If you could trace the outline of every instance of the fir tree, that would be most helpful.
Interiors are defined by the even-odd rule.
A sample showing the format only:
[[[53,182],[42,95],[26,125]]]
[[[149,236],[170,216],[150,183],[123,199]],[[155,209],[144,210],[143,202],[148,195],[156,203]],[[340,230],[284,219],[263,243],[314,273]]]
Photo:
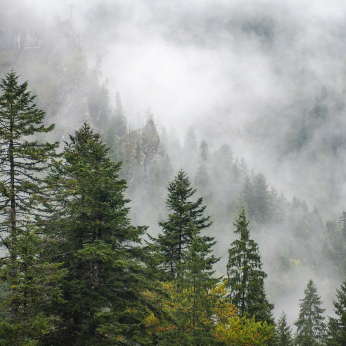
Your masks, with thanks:
[[[49,333],[59,325],[59,318],[54,308],[56,303],[63,303],[60,284],[66,272],[60,269],[61,265],[59,262],[55,263],[51,263],[44,255],[43,247],[44,243],[41,230],[33,228],[26,228],[25,231],[18,234],[16,241],[16,245],[18,256],[15,264],[4,261],[0,271],[0,278],[9,284],[12,292],[6,295],[0,306],[3,315],[0,321],[0,334],[3,339],[0,338],[0,345],[35,345],[42,340],[43,336]],[[16,302],[16,315],[11,314],[11,308]],[[13,279],[12,274],[15,265],[17,277]]]
[[[52,225],[54,238],[57,245],[57,258],[63,261],[68,273],[63,281],[62,286],[66,303],[55,307],[61,314],[62,324],[55,334],[46,340],[46,344],[57,343],[67,345],[87,344],[112,345],[120,343],[144,342],[146,338],[145,330],[141,324],[148,310],[142,303],[144,299],[141,292],[152,286],[153,279],[140,259],[144,252],[138,246],[147,227],[133,227],[127,215],[130,209],[125,206],[129,202],[124,196],[126,181],[119,179],[120,164],[111,162],[107,155],[109,149],[103,144],[99,134],[93,132],[88,124],[84,124],[82,128],[72,135],[63,152],[64,161],[57,165],[50,178],[50,183],[55,187],[58,198],[55,208],[57,212]]]
[[[283,311],[277,323],[277,345],[280,346],[293,346],[293,342],[292,333],[291,329],[289,325],[287,325],[287,317],[286,315]]]
[[[190,244],[193,237],[198,235],[203,230],[211,226],[210,216],[203,217],[203,214],[206,207],[202,206],[203,198],[198,198],[196,202],[192,202],[190,199],[195,194],[196,190],[191,187],[191,182],[183,170],[180,170],[174,180],[168,184],[168,189],[169,193],[166,203],[167,207],[171,212],[167,221],[162,221],[158,223],[163,228],[163,234],[159,234],[158,238],[154,239],[154,251],[159,252],[162,258],[161,263],[161,268],[169,274],[171,278],[177,277],[177,267],[181,263],[183,251]],[[202,238],[206,243],[212,242],[213,238],[204,235]]]
[[[43,308],[47,308],[53,300],[59,296],[57,281],[62,275],[58,270],[59,264],[50,265],[43,260],[41,256],[43,236],[40,230],[36,228],[38,217],[46,216],[43,205],[51,197],[42,178],[50,166],[52,158],[56,157],[55,150],[59,144],[42,143],[29,137],[53,131],[54,125],[47,127],[43,126],[44,112],[36,108],[35,99],[28,90],[28,82],[18,84],[18,77],[15,72],[11,70],[1,82],[0,87],[3,93],[0,97],[0,231],[1,248],[5,251],[0,263],[0,277],[10,288],[8,299],[4,301],[1,308],[8,318],[0,325],[0,335],[6,335],[9,344],[20,344],[25,341],[35,343],[39,337],[51,327],[49,315],[45,315]],[[40,302],[40,298],[44,297],[45,307]]]
[[[305,297],[301,301],[300,306],[300,310],[298,320],[294,323],[297,327],[296,342],[299,345],[320,345],[324,343],[325,337],[325,331],[324,316],[322,315],[325,310],[320,307],[322,303],[321,299],[317,294],[317,289],[312,279],[310,279],[304,291]]]
[[[341,286],[340,290],[337,290],[337,295],[336,293],[337,301],[333,302],[335,308],[334,311],[338,318],[329,318],[328,329],[327,345],[333,346],[346,344],[346,281]]]
[[[256,321],[266,321],[271,324],[274,323],[271,311],[274,306],[267,301],[264,285],[264,280],[267,276],[261,269],[262,265],[257,243],[250,238],[250,231],[248,227],[249,223],[246,218],[244,208],[235,224],[236,229],[235,233],[240,235],[240,239],[235,240],[231,245],[229,252],[229,258],[227,266],[228,285],[231,290],[230,297],[234,305],[238,308],[238,312],[240,317],[246,316],[251,318],[255,315]]]

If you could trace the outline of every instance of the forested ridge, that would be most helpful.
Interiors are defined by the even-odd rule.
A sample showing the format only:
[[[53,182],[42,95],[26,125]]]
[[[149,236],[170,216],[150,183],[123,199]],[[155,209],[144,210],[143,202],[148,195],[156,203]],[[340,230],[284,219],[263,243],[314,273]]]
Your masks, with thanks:
[[[16,7],[4,1],[0,13],[0,96],[0,223],[1,241],[0,282],[0,345],[242,345],[341,345],[345,343],[346,214],[343,209],[344,153],[344,93],[328,81],[324,84],[316,81],[307,94],[297,96],[285,104],[258,105],[259,112],[267,112],[265,119],[259,117],[224,136],[225,109],[218,108],[208,124],[205,119],[175,129],[149,108],[136,115],[127,110],[123,92],[112,93],[100,56],[90,63],[90,47],[102,44],[104,38],[90,44],[107,20],[98,23],[98,12],[110,19],[112,13],[120,24],[130,15],[110,6],[107,16],[101,4],[96,12],[88,13],[89,37],[79,35],[74,20],[78,13],[71,4],[67,17],[46,22],[21,0]],[[273,13],[230,14],[230,19],[211,12],[206,31],[197,30],[205,13],[197,13],[193,20],[188,10],[185,18],[154,2],[147,5],[154,12],[152,27],[170,15],[165,33],[167,41],[178,46],[195,45],[202,49],[212,49],[225,39],[224,32],[235,32],[235,36],[258,41],[263,52],[274,52],[287,28],[281,27]],[[263,170],[277,175],[273,183],[258,169],[259,163],[240,156],[237,135],[245,142],[249,137],[263,152],[267,150],[274,156],[269,169],[263,159]],[[285,182],[284,168],[290,166],[289,170],[298,181],[292,193],[281,185],[276,189],[281,174]],[[308,77],[302,71],[301,84],[306,85]],[[335,31],[335,40],[343,36]]]

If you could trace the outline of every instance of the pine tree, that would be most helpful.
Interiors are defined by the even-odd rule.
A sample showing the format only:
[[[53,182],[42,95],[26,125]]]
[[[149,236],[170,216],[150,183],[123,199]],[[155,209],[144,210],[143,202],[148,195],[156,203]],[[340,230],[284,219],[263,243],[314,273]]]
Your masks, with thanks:
[[[19,85],[16,73],[12,70],[1,83],[0,87],[3,93],[0,97],[0,238],[0,244],[5,253],[0,262],[0,277],[10,288],[8,299],[4,301],[1,307],[2,311],[10,310],[7,316],[7,320],[1,324],[0,335],[5,333],[9,344],[20,344],[26,340],[30,340],[34,343],[50,326],[49,317],[44,314],[43,305],[39,303],[40,293],[44,297],[46,306],[59,296],[57,281],[61,276],[58,269],[59,265],[50,265],[41,258],[41,253],[44,234],[37,227],[38,218],[47,216],[43,204],[49,200],[50,196],[43,178],[51,163],[52,158],[56,157],[55,150],[59,144],[42,143],[29,137],[53,131],[54,125],[47,127],[43,126],[44,112],[36,108],[35,99],[28,90],[28,82]],[[51,284],[56,285],[56,289],[52,288]]]
[[[298,320],[294,323],[297,327],[296,342],[299,345],[320,345],[324,343],[325,337],[325,331],[324,316],[322,315],[325,310],[320,307],[322,303],[321,299],[317,294],[317,290],[316,286],[313,281],[310,279],[304,291],[305,297],[301,301],[300,306],[300,310]]]
[[[333,346],[346,344],[346,281],[341,286],[340,290],[337,290],[337,295],[336,293],[337,301],[333,302],[335,308],[334,311],[338,318],[329,318],[328,329],[327,345]]]
[[[60,312],[63,323],[54,335],[46,339],[46,344],[57,343],[67,345],[87,344],[108,345],[123,343],[145,342],[146,336],[145,329],[141,323],[148,310],[141,302],[145,300],[141,293],[152,286],[153,278],[139,258],[144,255],[139,245],[147,227],[133,227],[128,217],[129,208],[125,207],[128,201],[124,196],[126,181],[119,179],[120,163],[114,163],[107,157],[108,149],[98,133],[94,133],[88,124],[84,124],[82,128],[72,135],[63,152],[64,161],[57,165],[50,178],[50,183],[55,187],[58,198],[55,207],[57,213],[53,219],[52,232],[57,247],[56,252],[58,261],[63,261],[68,273],[62,284],[66,304],[59,305],[55,308]]]
[[[248,228],[249,223],[246,218],[244,208],[234,226],[236,227],[235,233],[240,235],[240,239],[235,240],[231,245],[229,252],[229,258],[227,266],[228,285],[231,290],[230,297],[233,303],[238,309],[238,313],[240,317],[246,316],[251,318],[255,315],[256,321],[266,321],[270,324],[274,324],[273,318],[271,312],[274,306],[268,302],[264,287],[264,280],[267,276],[261,269],[262,265],[257,243],[250,238],[250,231]]]
[[[287,323],[287,316],[283,311],[277,323],[277,338],[278,340],[277,345],[280,346],[293,346],[293,341],[291,328]]]
[[[154,239],[153,249],[161,254],[162,259],[161,262],[161,268],[170,275],[171,278],[176,278],[177,274],[177,267],[181,262],[183,252],[191,242],[192,238],[211,225],[210,216],[203,217],[203,214],[206,207],[202,206],[203,198],[198,198],[196,202],[192,202],[190,199],[195,194],[196,190],[191,187],[191,182],[183,170],[180,170],[175,178],[168,186],[168,197],[166,203],[167,207],[171,212],[168,220],[159,222],[163,230],[163,234],[159,234],[158,238]],[[213,242],[213,237],[203,236],[203,240],[207,243]]]
[[[16,245],[18,256],[15,264],[4,261],[0,271],[0,278],[4,280],[11,288],[11,293],[6,295],[5,299],[0,304],[0,308],[3,314],[4,314],[0,320],[0,334],[3,340],[0,338],[0,345],[35,345],[42,340],[43,335],[47,334],[59,324],[59,318],[54,308],[55,304],[63,302],[60,284],[66,272],[60,269],[61,265],[59,262],[55,263],[50,263],[49,259],[45,258],[43,250],[44,240],[40,229],[26,227],[25,231],[18,234],[16,241]],[[16,303],[16,315],[10,314],[14,303]],[[11,276],[15,267],[17,275],[15,279]]]

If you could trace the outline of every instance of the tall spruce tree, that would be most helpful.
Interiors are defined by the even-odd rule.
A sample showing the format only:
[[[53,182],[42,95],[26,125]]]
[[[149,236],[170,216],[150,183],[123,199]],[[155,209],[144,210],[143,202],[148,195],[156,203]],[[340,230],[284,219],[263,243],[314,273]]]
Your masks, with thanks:
[[[37,218],[47,216],[42,205],[47,202],[50,196],[43,178],[51,163],[51,159],[56,157],[55,150],[59,144],[42,143],[34,139],[38,135],[52,131],[55,125],[44,127],[43,122],[45,113],[37,108],[34,102],[35,98],[28,89],[28,82],[18,83],[19,76],[12,70],[0,84],[1,93],[0,100],[0,247],[4,250],[0,265],[0,273],[1,279],[10,289],[5,300],[1,302],[1,310],[6,317],[0,326],[0,335],[6,338],[4,344],[19,345],[25,342],[35,344],[40,338],[52,325],[52,320],[46,310],[52,301],[59,298],[59,289],[57,283],[63,274],[58,270],[59,264],[50,265],[42,259],[42,245],[44,238],[41,230],[37,228]]]
[[[175,178],[168,186],[168,196],[166,203],[170,213],[167,221],[162,221],[158,223],[163,228],[163,233],[158,235],[157,239],[153,238],[154,242],[153,247],[154,251],[159,252],[161,256],[161,268],[170,275],[172,279],[177,277],[178,268],[181,263],[183,252],[191,242],[194,236],[200,236],[200,232],[204,229],[208,228],[212,223],[209,216],[202,216],[206,207],[202,206],[203,198],[198,198],[196,202],[191,201],[191,197],[195,194],[196,190],[191,187],[191,182],[183,170],[180,170]],[[206,236],[201,237],[205,243],[211,243],[214,238]]]
[[[304,290],[305,297],[301,300],[299,316],[296,322],[294,323],[297,327],[296,342],[297,345],[322,345],[325,340],[325,331],[324,316],[322,315],[325,310],[320,307],[322,303],[321,299],[317,294],[317,289],[312,279],[310,279],[307,286]]]
[[[277,345],[280,346],[293,346],[293,341],[291,328],[287,323],[287,316],[283,311],[277,323]]]
[[[81,345],[106,345],[140,343],[147,342],[143,320],[148,309],[143,302],[145,300],[142,292],[152,286],[153,279],[140,258],[144,254],[139,245],[147,227],[133,227],[128,217],[129,208],[125,205],[129,202],[124,196],[127,181],[119,179],[120,163],[114,163],[107,157],[108,149],[98,133],[94,133],[88,124],[84,124],[75,134],[70,136],[70,142],[66,144],[63,154],[64,161],[57,164],[49,182],[55,187],[58,199],[55,208],[57,212],[53,219],[52,233],[57,245],[56,254],[59,261],[63,261],[68,273],[62,283],[65,302],[55,307],[60,313],[63,322],[57,332],[46,339],[46,344]]]
[[[336,293],[337,300],[333,302],[335,308],[334,311],[338,318],[329,318],[328,328],[327,345],[331,346],[342,345],[346,344],[346,281],[341,286],[340,290],[337,290],[337,295]]]
[[[267,276],[261,269],[262,265],[257,243],[250,238],[250,231],[248,227],[249,223],[246,218],[244,208],[234,226],[236,227],[235,233],[240,235],[240,239],[235,240],[228,251],[229,253],[229,258],[227,266],[228,284],[231,291],[230,297],[233,303],[238,309],[238,313],[240,317],[246,316],[251,318],[255,315],[256,321],[265,321],[270,324],[274,324],[272,313],[273,305],[267,301],[264,285],[264,280]]]

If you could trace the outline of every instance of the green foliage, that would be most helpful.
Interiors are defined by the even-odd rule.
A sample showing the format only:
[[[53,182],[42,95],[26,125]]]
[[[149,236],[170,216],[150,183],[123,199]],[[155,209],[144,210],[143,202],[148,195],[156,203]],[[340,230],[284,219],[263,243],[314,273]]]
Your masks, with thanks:
[[[329,318],[327,340],[327,345],[333,346],[336,345],[342,345],[346,343],[346,283],[342,283],[340,290],[337,290],[336,296],[337,300],[334,303],[336,318]]]
[[[59,325],[59,319],[54,310],[53,306],[58,302],[63,302],[60,286],[61,281],[66,273],[66,271],[60,269],[61,263],[51,263],[44,258],[43,253],[43,241],[40,232],[36,229],[30,230],[26,229],[17,236],[16,243],[18,254],[16,262],[12,263],[4,258],[1,262],[2,266],[0,272],[0,278],[11,284],[11,295],[7,295],[6,299],[0,304],[2,313],[8,312],[0,322],[0,334],[4,339],[0,341],[0,345],[36,345],[47,334],[48,334]],[[13,306],[17,307],[14,315],[13,311]],[[12,276],[15,269],[16,277]]]
[[[344,250],[346,245],[346,212],[343,212],[340,217],[339,222],[329,220],[326,224],[327,236],[325,242],[325,248],[329,258],[332,260],[339,273],[340,277],[345,277],[346,271],[346,255]]]
[[[265,345],[270,342],[274,335],[274,325],[268,325],[267,322],[256,322],[254,318],[250,319],[243,317],[242,318],[238,317],[233,318],[229,318],[226,325],[219,324],[217,327],[217,334],[219,342],[224,342],[224,345],[245,346],[253,345],[260,346]]]
[[[287,317],[286,315],[283,311],[277,323],[277,346],[293,346],[293,341],[291,328],[287,323]]]
[[[45,234],[34,226],[39,224],[38,220],[48,216],[43,206],[51,197],[42,176],[50,166],[52,160],[56,155],[55,150],[58,144],[42,143],[30,140],[30,136],[50,132],[55,126],[45,128],[43,124],[44,112],[36,108],[35,99],[27,89],[28,83],[18,84],[18,77],[15,72],[11,70],[1,82],[0,87],[3,93],[0,97],[0,217],[1,247],[5,251],[0,263],[0,273],[1,281],[11,290],[4,293],[4,298],[1,302],[2,319],[0,326],[0,334],[5,338],[0,340],[0,344],[9,345],[36,344],[44,334],[54,327],[56,320],[55,314],[51,309],[52,302],[60,300],[60,293],[59,282],[65,273],[59,269],[60,263],[50,264],[42,255]]]
[[[120,164],[112,163],[107,155],[109,149],[103,144],[99,134],[93,132],[88,124],[84,124],[82,128],[72,135],[63,152],[64,162],[58,162],[49,180],[51,185],[57,192],[57,200],[54,207],[57,211],[50,226],[56,243],[50,251],[63,261],[68,273],[62,283],[65,303],[55,306],[61,316],[62,322],[59,329],[45,340],[47,344],[59,342],[65,345],[84,344],[112,345],[124,337],[124,342],[144,342],[147,337],[142,322],[148,311],[141,292],[154,285],[153,277],[139,258],[145,255],[138,245],[147,227],[133,227],[127,216],[129,209],[125,206],[128,201],[124,196],[126,182],[119,179]]]
[[[203,230],[211,226],[210,216],[204,217],[203,214],[206,207],[202,206],[203,198],[198,198],[196,202],[189,201],[196,191],[192,187],[189,179],[183,170],[180,170],[175,178],[168,186],[168,197],[166,203],[167,207],[172,213],[169,214],[168,220],[159,222],[164,234],[160,234],[156,239],[152,238],[154,251],[160,254],[162,258],[161,263],[161,268],[170,275],[171,278],[176,278],[178,272],[178,268],[181,263],[183,252],[190,243],[193,237],[198,235]],[[213,238],[205,236],[201,238],[207,243],[212,242]]]
[[[162,340],[163,345],[180,342],[185,345],[216,345],[217,341],[215,336],[216,326],[213,322],[214,311],[219,302],[210,299],[209,294],[210,290],[215,287],[219,279],[213,278],[213,265],[219,260],[211,255],[213,243],[205,242],[202,237],[194,236],[187,248],[183,253],[182,259],[177,279],[175,282],[176,288],[176,298],[183,303],[174,313],[174,317],[176,328],[163,335]]]
[[[4,216],[5,220],[1,225],[1,231],[6,232],[10,226],[13,229],[26,223],[27,215],[40,214],[41,209],[40,205],[47,197],[46,190],[43,181],[38,175],[47,170],[50,164],[50,159],[56,156],[55,150],[59,144],[41,143],[29,140],[30,137],[41,133],[47,133],[53,130],[54,125],[45,128],[43,121],[45,113],[37,108],[34,102],[35,97],[27,89],[28,83],[18,84],[18,77],[13,70],[2,80],[0,87],[3,93],[0,97],[0,144],[2,149],[0,155],[0,174],[1,178],[0,187],[0,215]]]
[[[321,299],[317,294],[317,290],[316,286],[311,278],[304,290],[305,297],[301,300],[299,316],[295,324],[297,328],[296,341],[297,345],[320,345],[324,343],[325,337],[325,331],[324,316],[322,315],[325,310],[320,307],[322,303]]]
[[[231,245],[229,252],[229,258],[227,266],[228,285],[231,290],[230,297],[234,305],[238,308],[238,312],[240,317],[246,316],[251,318],[255,315],[256,321],[265,321],[270,324],[274,324],[271,310],[275,307],[267,301],[264,286],[264,280],[267,276],[261,269],[262,264],[260,255],[258,249],[258,245],[250,237],[250,231],[248,228],[249,223],[246,218],[244,208],[234,226],[236,227],[235,233],[240,235],[240,239],[235,240]]]

